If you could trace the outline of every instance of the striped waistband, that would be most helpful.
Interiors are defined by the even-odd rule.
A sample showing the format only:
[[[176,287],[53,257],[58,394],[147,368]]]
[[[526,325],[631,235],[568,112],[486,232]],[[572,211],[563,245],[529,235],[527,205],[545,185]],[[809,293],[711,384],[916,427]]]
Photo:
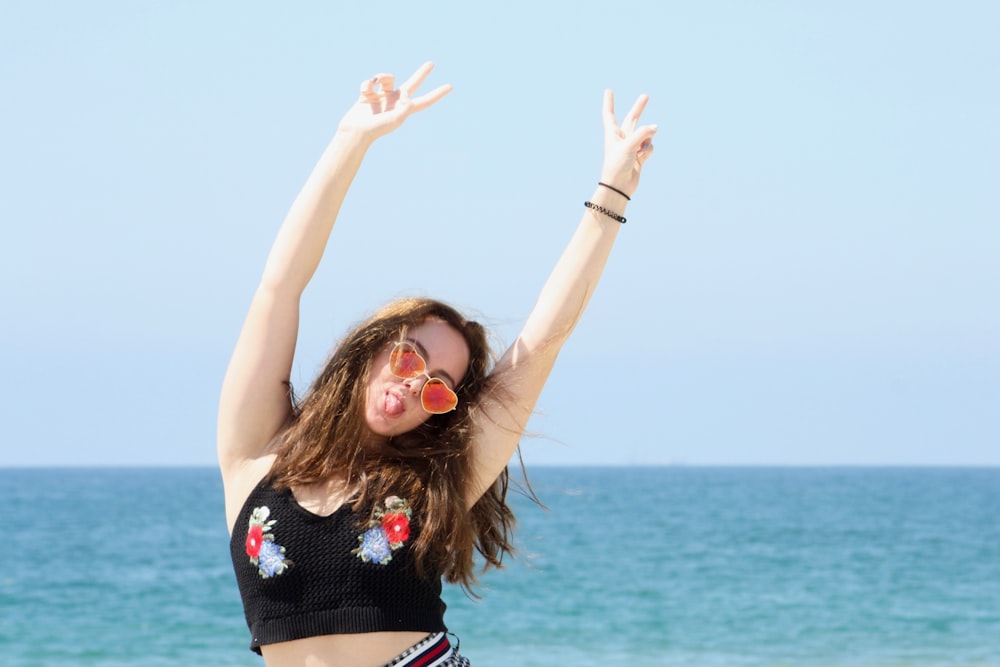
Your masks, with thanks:
[[[386,667],[470,667],[469,661],[458,654],[456,648],[452,647],[446,633],[434,633],[393,659]]]

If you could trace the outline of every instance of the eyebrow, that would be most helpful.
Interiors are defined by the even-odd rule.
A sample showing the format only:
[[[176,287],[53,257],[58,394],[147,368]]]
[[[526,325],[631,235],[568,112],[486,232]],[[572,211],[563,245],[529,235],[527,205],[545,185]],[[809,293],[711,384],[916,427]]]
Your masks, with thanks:
[[[405,340],[414,346],[422,357],[426,360],[429,356],[425,347],[418,340],[411,338],[406,338]],[[453,389],[457,386],[457,384],[452,376],[448,372],[438,368],[433,375],[447,379]],[[433,376],[429,373],[427,373],[429,377]]]

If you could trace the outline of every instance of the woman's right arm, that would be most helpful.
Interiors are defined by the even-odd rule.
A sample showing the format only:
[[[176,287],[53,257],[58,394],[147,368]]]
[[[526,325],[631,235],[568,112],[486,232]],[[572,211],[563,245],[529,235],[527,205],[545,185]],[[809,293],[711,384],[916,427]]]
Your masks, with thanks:
[[[396,90],[393,75],[383,74],[363,83],[359,100],[341,120],[338,130],[291,207],[277,235],[226,372],[220,398],[217,427],[218,458],[223,477],[227,480],[268,453],[268,445],[290,417],[289,382],[298,329],[300,297],[318,266],[338,212],[369,146],[379,137],[399,127],[410,114],[430,106],[451,90],[446,84],[420,97],[411,97],[434,66],[428,62]]]
[[[268,443],[287,420],[291,409],[288,384],[297,337],[300,297],[318,265],[337,214],[368,147],[363,137],[337,132],[293,204],[274,241],[227,369],[220,397],[217,431],[218,457],[223,473],[263,454]]]

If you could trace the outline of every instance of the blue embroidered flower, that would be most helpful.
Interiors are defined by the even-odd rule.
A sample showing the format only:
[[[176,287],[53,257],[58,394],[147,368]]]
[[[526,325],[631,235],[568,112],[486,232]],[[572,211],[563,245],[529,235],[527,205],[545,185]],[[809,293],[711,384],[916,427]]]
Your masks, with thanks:
[[[274,542],[270,540],[266,540],[262,543],[259,555],[259,562],[258,567],[262,577],[270,577],[284,572],[290,564],[284,557],[285,549]]]
[[[391,496],[385,500],[385,509],[377,506],[373,511],[368,530],[358,536],[361,546],[351,552],[360,557],[365,563],[386,564],[392,560],[392,551],[401,548],[410,536],[410,525],[411,511],[407,501],[396,496]]]
[[[363,561],[379,564],[388,563],[391,559],[391,550],[388,538],[384,530],[380,525],[369,529],[362,535],[358,537],[362,543],[359,549],[355,550]]]

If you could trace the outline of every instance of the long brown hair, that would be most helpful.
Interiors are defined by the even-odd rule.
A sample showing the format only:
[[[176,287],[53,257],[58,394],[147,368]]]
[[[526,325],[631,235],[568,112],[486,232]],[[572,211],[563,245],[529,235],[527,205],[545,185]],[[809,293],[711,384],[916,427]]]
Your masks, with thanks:
[[[442,302],[424,298],[410,298],[389,303],[349,333],[335,350],[301,401],[297,402],[291,423],[281,434],[281,443],[269,478],[276,488],[313,484],[335,478],[344,479],[348,487],[361,489],[352,505],[364,518],[374,505],[393,495],[408,498],[420,527],[419,537],[410,545],[419,574],[438,573],[451,583],[459,583],[471,593],[476,581],[474,549],[485,559],[484,569],[501,566],[503,557],[512,552],[513,514],[506,502],[510,472],[506,469],[469,511],[466,484],[473,478],[470,441],[479,398],[485,391],[501,389],[489,376],[495,361],[483,327]],[[383,443],[373,438],[364,418],[365,397],[373,359],[407,329],[434,318],[441,319],[463,335],[469,349],[469,368],[455,390],[460,399],[456,410],[431,417],[418,428]]]

